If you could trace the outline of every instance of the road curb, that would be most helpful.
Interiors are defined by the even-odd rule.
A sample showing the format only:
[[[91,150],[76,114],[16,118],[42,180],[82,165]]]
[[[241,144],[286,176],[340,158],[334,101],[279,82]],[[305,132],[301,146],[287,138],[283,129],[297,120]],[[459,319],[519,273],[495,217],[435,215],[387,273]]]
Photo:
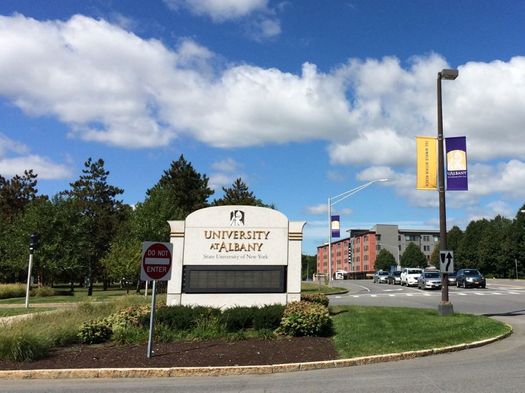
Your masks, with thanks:
[[[0,371],[0,379],[61,379],[84,378],[150,378],[173,377],[210,376],[223,376],[268,374],[338,368],[409,359],[464,350],[484,346],[503,339],[511,335],[513,331],[511,325],[505,324],[510,328],[509,332],[489,339],[438,348],[404,352],[325,361],[255,366],[194,367],[141,368],[88,369],[57,369],[35,370],[10,370]]]

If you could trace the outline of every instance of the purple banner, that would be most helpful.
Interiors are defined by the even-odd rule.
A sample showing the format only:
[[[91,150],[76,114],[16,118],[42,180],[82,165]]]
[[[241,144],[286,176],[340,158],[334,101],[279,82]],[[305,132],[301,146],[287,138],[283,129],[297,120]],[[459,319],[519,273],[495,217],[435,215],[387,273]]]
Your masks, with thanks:
[[[336,238],[340,237],[340,216],[338,215],[332,215],[331,218],[331,226],[332,238]]]
[[[466,149],[466,137],[462,136],[463,137],[455,137],[445,138],[446,150],[446,166],[447,188],[448,191],[453,191],[468,190],[467,152]]]

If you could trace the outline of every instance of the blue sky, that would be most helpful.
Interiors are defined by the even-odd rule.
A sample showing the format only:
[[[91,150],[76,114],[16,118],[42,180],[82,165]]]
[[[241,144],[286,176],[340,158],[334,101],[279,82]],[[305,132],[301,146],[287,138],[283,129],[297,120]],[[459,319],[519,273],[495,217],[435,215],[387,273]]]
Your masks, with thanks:
[[[144,199],[145,193],[181,153],[202,173],[207,175],[219,198],[221,186],[228,186],[240,176],[260,198],[275,205],[292,220],[307,220],[303,251],[314,255],[317,246],[327,241],[326,199],[378,178],[390,178],[389,182],[375,184],[333,207],[342,216],[342,229],[371,227],[377,223],[399,224],[402,228],[438,228],[437,192],[415,190],[415,135],[436,136],[436,73],[444,68],[459,68],[458,80],[443,82],[445,136],[466,135],[469,160],[469,192],[447,192],[447,224],[463,227],[471,220],[500,214],[512,218],[525,201],[525,1],[342,0],[322,1],[222,0],[37,0],[1,0],[0,11],[0,174],[8,178],[31,167],[39,174],[39,191],[52,196],[77,178],[87,157],[103,158],[110,173],[109,182],[125,189],[123,200],[131,205]]]

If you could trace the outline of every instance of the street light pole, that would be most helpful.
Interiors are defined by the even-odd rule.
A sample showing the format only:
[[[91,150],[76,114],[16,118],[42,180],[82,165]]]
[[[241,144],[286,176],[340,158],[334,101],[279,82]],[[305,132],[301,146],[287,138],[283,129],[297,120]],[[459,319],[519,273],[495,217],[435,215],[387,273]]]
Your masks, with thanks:
[[[458,71],[453,69],[444,69],[437,74],[437,114],[438,136],[438,167],[439,197],[439,211],[440,233],[440,251],[447,251],[446,206],[445,196],[444,153],[444,147],[442,103],[442,94],[441,83],[442,79],[451,80],[457,79]],[[441,301],[438,308],[441,315],[446,315],[453,314],[453,304],[449,301],[448,278],[448,272],[442,273],[442,280]]]
[[[332,285],[332,254],[331,250],[332,238],[332,228],[331,207],[336,204],[364,189],[377,182],[385,182],[389,180],[385,178],[377,179],[369,182],[340,194],[333,197],[328,197],[327,207],[328,215],[328,227],[329,231],[328,244],[328,283],[331,288]]]

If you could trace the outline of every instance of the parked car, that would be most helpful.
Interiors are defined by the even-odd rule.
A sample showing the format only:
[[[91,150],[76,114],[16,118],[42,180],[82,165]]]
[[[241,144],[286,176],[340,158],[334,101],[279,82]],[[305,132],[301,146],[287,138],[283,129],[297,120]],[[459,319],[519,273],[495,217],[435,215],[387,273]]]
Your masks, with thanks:
[[[423,269],[417,268],[404,268],[401,273],[400,277],[401,285],[411,286],[415,286],[417,285],[417,281],[419,277],[423,271]]]
[[[457,272],[451,272],[453,273],[448,273],[448,285],[456,286],[456,276]]]
[[[477,287],[486,288],[486,281],[483,275],[476,269],[461,269],[457,272],[456,279],[456,283],[457,287],[461,287],[465,288],[470,287]]]
[[[401,284],[401,279],[400,274],[401,276],[401,271],[391,271],[388,277],[388,284],[391,284],[396,285]]]
[[[373,282],[376,283],[387,283],[388,277],[388,273],[389,272],[380,270],[375,273],[373,277]]]
[[[418,279],[418,284],[417,284],[419,289],[441,289],[441,283],[440,272],[436,271],[423,271]]]

